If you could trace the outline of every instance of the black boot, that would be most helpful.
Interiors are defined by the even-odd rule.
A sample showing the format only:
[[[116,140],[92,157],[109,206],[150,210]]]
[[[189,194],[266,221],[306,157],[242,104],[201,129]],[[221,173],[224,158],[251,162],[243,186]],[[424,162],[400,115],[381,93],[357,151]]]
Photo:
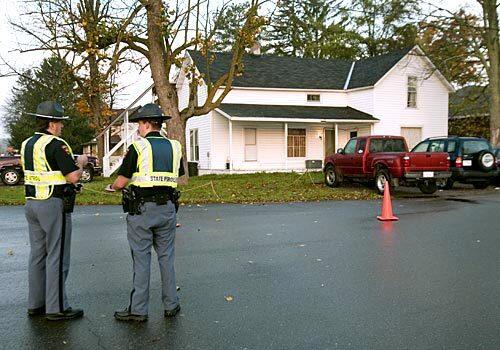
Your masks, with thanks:
[[[29,309],[27,310],[28,316],[32,317],[33,316],[44,316],[46,312],[46,310],[45,306],[42,306],[42,307],[31,309]]]
[[[136,315],[131,313],[128,308],[122,311],[116,311],[114,315],[115,319],[119,321],[127,321],[144,322],[148,320],[148,316],[146,315]]]
[[[54,321],[65,320],[69,320],[78,318],[83,317],[84,313],[82,309],[75,309],[69,308],[63,312],[46,314],[46,316],[47,320]]]
[[[174,309],[170,310],[164,310],[164,316],[167,317],[172,317],[176,316],[178,312],[179,312],[181,308],[180,305],[177,305]]]

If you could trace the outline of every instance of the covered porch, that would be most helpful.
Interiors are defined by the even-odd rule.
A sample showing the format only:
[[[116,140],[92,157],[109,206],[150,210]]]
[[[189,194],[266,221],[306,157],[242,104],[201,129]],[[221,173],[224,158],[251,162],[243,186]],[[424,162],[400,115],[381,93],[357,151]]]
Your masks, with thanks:
[[[220,164],[214,158],[213,169],[223,169],[229,172],[290,171],[304,171],[308,169],[321,169],[326,155],[333,153],[339,148],[344,146],[351,137],[373,134],[373,126],[378,120],[369,114],[347,107],[286,106],[266,105],[245,105],[223,104],[215,111],[227,124],[227,152],[224,164]],[[221,140],[215,136],[214,145],[216,149]]]

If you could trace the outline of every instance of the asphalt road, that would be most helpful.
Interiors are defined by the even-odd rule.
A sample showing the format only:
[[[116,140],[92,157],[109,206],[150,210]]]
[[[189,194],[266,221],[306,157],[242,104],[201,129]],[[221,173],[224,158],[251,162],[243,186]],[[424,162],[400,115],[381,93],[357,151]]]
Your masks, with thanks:
[[[124,324],[113,320],[113,312],[127,305],[131,284],[131,260],[125,233],[124,215],[118,207],[78,207],[74,215],[74,229],[68,289],[71,305],[85,308],[85,318],[73,322],[49,323],[42,318],[30,319],[26,316],[28,239],[22,207],[0,207],[0,349],[13,349],[277,349],[499,349],[500,343],[500,191],[491,191],[481,196],[464,194],[437,198],[398,199],[394,203],[394,211],[400,218],[399,222],[384,224],[375,220],[381,201],[324,202],[271,205],[212,205],[181,208],[176,246],[176,267],[182,307],[180,315],[174,320],[163,319],[157,264],[153,263],[149,322],[142,324]]]

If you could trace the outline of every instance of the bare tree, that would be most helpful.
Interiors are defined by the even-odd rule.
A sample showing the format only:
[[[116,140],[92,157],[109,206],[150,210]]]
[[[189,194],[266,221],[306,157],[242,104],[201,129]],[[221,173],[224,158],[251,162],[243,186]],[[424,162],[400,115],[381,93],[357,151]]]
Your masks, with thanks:
[[[14,27],[27,35],[31,39],[29,43],[20,48],[20,52],[44,51],[49,52],[67,62],[70,70],[69,74],[73,76],[80,92],[84,96],[85,106],[81,106],[90,115],[93,127],[98,131],[102,130],[107,124],[111,115],[109,107],[112,103],[115,77],[117,73],[119,65],[132,57],[127,57],[127,45],[122,43],[128,26],[143,6],[139,5],[130,7],[112,7],[117,1],[107,0],[25,0],[27,12],[17,21],[11,22]],[[103,137],[98,142],[99,158],[103,157]],[[26,16],[28,20],[22,21]]]
[[[174,4],[168,5],[161,0],[139,0],[145,11],[145,21],[136,21],[135,34],[128,36],[124,39],[131,49],[144,55],[149,63],[159,103],[172,118],[168,124],[168,132],[169,136],[180,141],[183,147],[184,154],[186,145],[185,132],[187,120],[192,117],[206,114],[220,105],[225,96],[231,91],[234,78],[243,73],[244,67],[242,62],[247,48],[252,46],[260,29],[267,21],[257,13],[263,0],[252,0],[246,9],[243,24],[235,32],[235,36],[232,47],[232,58],[226,72],[219,77],[215,82],[210,81],[209,73],[205,76],[198,73],[194,64],[185,65],[183,57],[184,51],[189,48],[200,51],[209,62],[215,58],[210,52],[214,45],[214,38],[217,28],[218,19],[212,20],[208,2],[202,3],[198,0],[194,3],[189,1],[187,7],[178,2]],[[189,99],[187,107],[181,109],[177,92],[175,85],[171,84],[170,79],[175,68],[183,68],[189,79]],[[198,103],[198,88],[202,83],[206,84],[207,92],[207,97],[205,101]],[[207,5],[203,14],[200,10],[201,5]],[[215,12],[221,14],[225,12],[219,8]],[[178,35],[184,31],[184,38]]]

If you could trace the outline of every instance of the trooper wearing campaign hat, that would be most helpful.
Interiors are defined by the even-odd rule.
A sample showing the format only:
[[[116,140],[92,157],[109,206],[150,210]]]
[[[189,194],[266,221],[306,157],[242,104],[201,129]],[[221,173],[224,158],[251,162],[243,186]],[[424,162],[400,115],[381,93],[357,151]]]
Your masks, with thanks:
[[[35,113],[26,113],[35,117],[37,121],[38,131],[22,143],[21,154],[21,159],[25,180],[25,195],[26,199],[25,214],[28,223],[30,244],[28,314],[31,317],[44,315],[50,321],[73,319],[83,316],[83,310],[69,307],[66,293],[65,284],[69,271],[71,235],[72,226],[70,210],[65,210],[64,199],[73,187],[68,184],[76,184],[81,176],[82,168],[87,162],[86,156],[80,156],[75,163],[71,149],[67,142],[60,137],[63,126],[62,121],[68,119],[64,114],[63,108],[59,103],[52,101],[46,101],[39,104]]]
[[[152,245],[157,253],[160,269],[162,288],[162,298],[165,317],[173,317],[181,310],[176,288],[174,264],[175,249],[176,214],[177,186],[178,178],[184,174],[181,145],[178,141],[165,138],[160,132],[164,120],[170,119],[157,104],[150,103],[142,107],[134,114],[130,116],[129,121],[138,123],[138,132],[141,137],[130,146],[118,172],[118,176],[112,186],[115,191],[126,188],[124,192],[133,194],[125,201],[127,208],[127,235],[132,255],[133,269],[133,286],[128,306],[125,310],[115,312],[115,319],[122,321],[146,321],[148,317],[148,309],[151,255]]]

